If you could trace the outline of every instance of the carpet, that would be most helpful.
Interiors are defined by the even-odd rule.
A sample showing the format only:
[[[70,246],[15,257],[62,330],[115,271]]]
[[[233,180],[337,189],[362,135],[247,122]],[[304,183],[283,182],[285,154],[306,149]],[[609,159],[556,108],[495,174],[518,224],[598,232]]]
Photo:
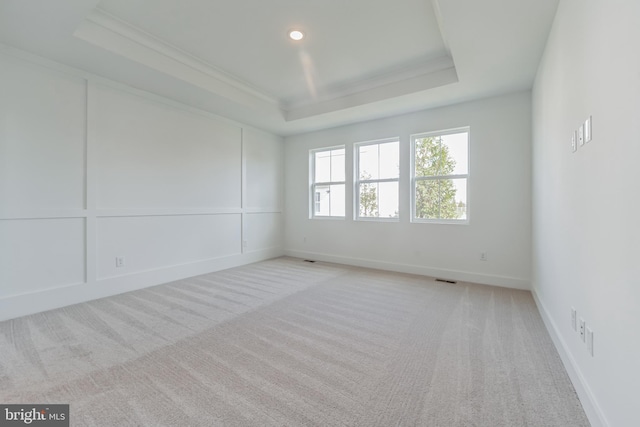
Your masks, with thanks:
[[[590,425],[529,292],[467,283],[441,283],[431,278],[283,257],[11,320],[0,323],[0,403],[69,403],[72,426],[553,426],[565,427]]]

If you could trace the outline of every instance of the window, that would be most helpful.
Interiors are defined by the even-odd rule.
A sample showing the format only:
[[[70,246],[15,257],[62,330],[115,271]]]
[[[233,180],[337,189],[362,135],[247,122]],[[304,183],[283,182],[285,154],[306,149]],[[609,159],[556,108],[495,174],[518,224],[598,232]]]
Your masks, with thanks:
[[[468,223],[468,202],[467,193],[469,174],[469,128],[412,135],[412,220],[451,223]]]
[[[356,212],[356,219],[397,219],[399,208],[399,139],[388,140],[360,143],[355,145],[356,151],[356,175],[355,184],[357,205]]]
[[[344,146],[327,149],[317,150],[312,150],[310,154],[311,168],[311,198],[312,204],[311,217],[345,217],[345,151]]]

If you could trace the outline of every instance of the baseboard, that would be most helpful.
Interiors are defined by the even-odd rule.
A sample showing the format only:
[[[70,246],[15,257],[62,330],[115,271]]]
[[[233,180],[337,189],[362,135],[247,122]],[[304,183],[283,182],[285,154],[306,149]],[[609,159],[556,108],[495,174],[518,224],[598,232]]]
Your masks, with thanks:
[[[532,293],[536,304],[547,329],[562,360],[566,370],[571,380],[588,419],[593,427],[608,427],[610,426],[603,412],[597,402],[585,378],[570,351],[568,346],[562,337],[556,324],[553,320],[545,306],[538,296],[534,286]]]
[[[84,283],[47,289],[30,293],[0,298],[0,321],[11,319],[101,298],[187,278],[261,261],[281,256],[283,252],[281,248],[271,248],[257,251],[171,266],[115,277],[100,279],[90,283]]]
[[[368,259],[348,257],[319,253],[291,250],[285,249],[285,255],[294,257],[362,267],[379,269],[404,273],[415,274],[452,280],[470,282],[524,290],[530,290],[530,284],[529,280],[504,276],[445,269],[438,268],[427,266],[419,266],[415,265],[394,263]]]

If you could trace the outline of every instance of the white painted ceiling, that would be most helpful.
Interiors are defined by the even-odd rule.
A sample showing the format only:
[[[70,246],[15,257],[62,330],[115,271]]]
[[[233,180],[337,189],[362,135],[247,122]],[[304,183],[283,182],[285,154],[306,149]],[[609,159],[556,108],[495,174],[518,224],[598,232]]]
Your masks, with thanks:
[[[0,42],[145,90],[282,135],[287,135],[429,108],[530,88],[538,65],[559,0],[119,0],[0,0]],[[307,36],[299,43],[287,39],[288,30],[301,29]]]

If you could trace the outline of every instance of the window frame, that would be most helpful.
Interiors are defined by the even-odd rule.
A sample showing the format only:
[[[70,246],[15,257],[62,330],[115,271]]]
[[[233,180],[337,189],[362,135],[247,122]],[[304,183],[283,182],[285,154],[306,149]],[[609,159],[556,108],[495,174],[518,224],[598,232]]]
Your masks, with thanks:
[[[310,182],[309,189],[309,219],[317,219],[340,220],[346,219],[347,196],[346,187],[346,147],[344,144],[328,147],[323,147],[309,150],[309,178]],[[339,181],[315,182],[316,173],[316,154],[322,152],[327,152],[340,149],[344,150],[344,174],[345,180]],[[345,210],[345,215],[316,215],[315,204],[320,202],[316,200],[316,186],[323,186],[339,185],[343,185],[345,189],[345,198],[344,202]],[[331,179],[331,169],[329,172],[329,176]]]
[[[400,160],[401,154],[401,150],[400,137],[391,137],[382,139],[359,142],[353,144],[354,148],[354,196],[354,220],[359,221],[399,222],[401,214],[400,207],[400,186],[401,166],[399,165],[397,178],[389,178],[377,179],[361,180],[359,172],[360,170],[360,157],[359,148],[363,146],[374,145],[396,142],[398,143],[398,157]],[[360,216],[360,184],[377,183],[384,183],[387,182],[396,182],[398,185],[398,217],[366,217]]]
[[[411,149],[410,158],[410,183],[411,187],[410,194],[410,199],[411,223],[417,223],[446,224],[457,225],[468,225],[470,222],[470,208],[469,203],[470,195],[471,159],[471,131],[470,126],[461,127],[435,131],[423,132],[410,135],[410,145]],[[437,136],[444,136],[453,134],[466,133],[467,135],[467,174],[440,175],[416,176],[415,164],[416,146],[416,140],[421,138]],[[416,186],[418,181],[437,180],[443,180],[446,179],[466,179],[466,198],[465,202],[466,212],[466,219],[422,218],[416,217]]]

